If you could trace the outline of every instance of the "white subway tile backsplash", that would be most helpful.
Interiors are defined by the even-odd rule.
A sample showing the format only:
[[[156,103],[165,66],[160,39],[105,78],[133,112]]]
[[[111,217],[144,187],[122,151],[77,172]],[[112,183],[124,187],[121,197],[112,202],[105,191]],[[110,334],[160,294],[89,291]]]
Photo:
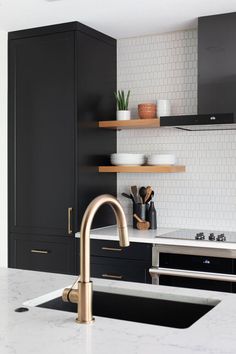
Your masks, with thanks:
[[[130,224],[132,220],[132,209],[130,203],[124,198],[120,197],[121,192],[128,191],[129,186],[135,184],[139,186],[146,185],[153,185],[155,192],[155,201],[158,214],[158,225],[164,227],[175,227],[212,229],[236,231],[236,131],[225,131],[191,132],[163,128],[159,129],[125,130],[118,132],[118,152],[133,152],[150,154],[159,152],[174,153],[178,156],[178,163],[186,165],[187,173],[173,174],[118,174],[118,195],[124,207]],[[158,99],[169,99],[171,103],[172,114],[197,114],[197,30],[190,30],[157,35],[118,40],[118,89],[131,90],[130,105],[133,117],[137,117],[137,104],[144,102],[154,102]]]

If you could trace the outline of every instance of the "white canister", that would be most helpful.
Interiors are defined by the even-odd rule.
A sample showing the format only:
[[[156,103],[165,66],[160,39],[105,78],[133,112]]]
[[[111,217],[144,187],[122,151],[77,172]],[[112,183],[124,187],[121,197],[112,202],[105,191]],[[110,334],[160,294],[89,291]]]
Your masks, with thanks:
[[[162,100],[157,100],[157,115],[158,117],[169,116],[171,115],[171,110],[170,101],[168,100],[164,100],[160,99]]]
[[[130,120],[131,118],[131,114],[130,110],[118,110],[117,113],[117,120]]]

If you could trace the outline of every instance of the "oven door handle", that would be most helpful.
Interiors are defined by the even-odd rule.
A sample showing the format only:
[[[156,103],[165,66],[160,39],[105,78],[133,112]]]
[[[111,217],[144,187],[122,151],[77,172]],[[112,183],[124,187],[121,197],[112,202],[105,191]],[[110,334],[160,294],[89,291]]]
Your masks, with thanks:
[[[194,271],[178,269],[166,268],[158,267],[160,268],[150,268],[149,271],[150,275],[154,278],[158,276],[165,275],[169,276],[184,277],[200,279],[214,280],[217,281],[236,282],[236,275],[232,274],[216,273],[208,272]]]

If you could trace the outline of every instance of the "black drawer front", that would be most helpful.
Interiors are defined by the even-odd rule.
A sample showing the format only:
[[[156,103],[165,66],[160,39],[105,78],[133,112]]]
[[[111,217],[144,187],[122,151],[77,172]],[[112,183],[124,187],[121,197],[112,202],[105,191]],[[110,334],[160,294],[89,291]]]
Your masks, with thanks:
[[[41,236],[37,237],[30,235],[11,235],[11,249],[9,262],[9,266],[15,268],[39,271],[51,272],[69,274],[75,274],[75,253],[74,238],[67,238],[47,236]]]
[[[217,273],[221,273],[232,274],[233,272],[233,260],[229,259],[216,257],[196,256],[185,255],[173,254],[168,254],[162,253],[160,256],[160,266],[162,267],[178,269],[183,269],[197,271],[201,271]]]
[[[152,244],[136,243],[131,243],[129,247],[121,248],[118,241],[96,240],[91,240],[91,255],[96,256],[106,257],[119,258],[139,260],[143,260],[147,261],[151,263],[152,251]]]
[[[219,281],[215,281],[203,279],[197,279],[180,277],[168,276],[160,276],[160,285],[173,286],[177,287],[192,288],[197,289],[210,290],[224,292],[232,292],[232,283],[228,282]]]
[[[114,260],[113,258],[97,257],[93,256],[91,259],[91,273],[92,277],[102,278],[105,279],[126,281],[147,283],[151,283],[151,278],[149,272],[150,265],[142,261],[127,260],[119,259]]]

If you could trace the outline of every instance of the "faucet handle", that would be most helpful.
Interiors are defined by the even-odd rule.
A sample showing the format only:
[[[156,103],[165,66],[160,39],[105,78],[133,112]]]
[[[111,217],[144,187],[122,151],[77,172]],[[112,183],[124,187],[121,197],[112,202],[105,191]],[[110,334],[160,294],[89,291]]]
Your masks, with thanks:
[[[78,289],[66,288],[63,291],[62,295],[62,299],[64,302],[77,303],[78,303],[79,299],[79,291]]]

